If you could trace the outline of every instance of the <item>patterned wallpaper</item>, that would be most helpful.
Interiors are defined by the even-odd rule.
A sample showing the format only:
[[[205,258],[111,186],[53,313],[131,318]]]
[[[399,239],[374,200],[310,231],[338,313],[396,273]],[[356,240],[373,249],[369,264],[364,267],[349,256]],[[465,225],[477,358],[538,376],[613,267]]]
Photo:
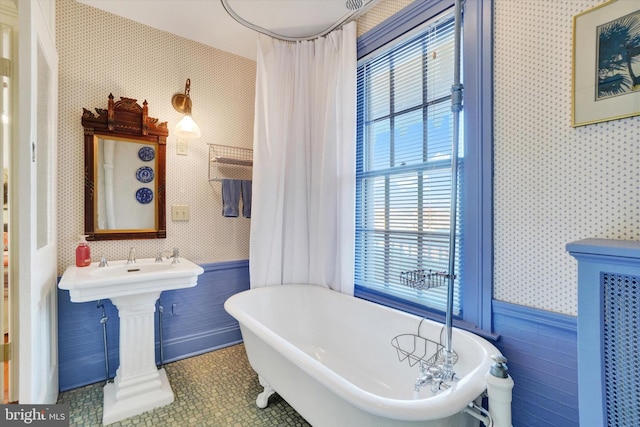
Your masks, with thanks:
[[[135,246],[138,258],[155,257],[158,251],[179,247],[181,255],[199,263],[248,259],[250,219],[222,217],[220,182],[208,182],[208,142],[252,148],[255,75],[255,62],[250,60],[143,25],[71,0],[57,0],[56,5],[56,40],[59,57],[58,166],[58,274],[74,262],[74,249],[84,229],[83,206],[83,129],[81,125],[82,108],[106,108],[108,95],[112,93],[117,101],[121,96],[137,99],[140,104],[146,99],[149,107],[149,115],[168,122],[170,133],[167,143],[166,180],[167,239],[91,242],[92,260],[97,261],[103,253],[110,260],[126,258],[130,246]],[[177,155],[173,127],[182,116],[170,106],[173,93],[183,93],[187,77],[191,79],[191,96],[193,103],[193,118],[201,127],[202,137],[188,142],[188,156]],[[185,204],[190,206],[190,221],[173,223],[170,218],[171,204]]]
[[[575,128],[571,127],[572,85],[572,17],[604,1],[592,0],[557,1],[553,0],[495,0],[494,21],[494,238],[494,299],[571,315],[577,315],[577,263],[564,251],[567,243],[589,237],[640,241],[640,116]]]
[[[640,116],[576,128],[571,128],[572,17],[605,0],[574,0],[569,2],[549,0],[495,0],[494,11],[494,227],[494,297],[498,300],[571,315],[577,314],[577,281],[575,261],[565,251],[565,243],[588,237],[640,240]],[[77,236],[83,231],[82,130],[80,123],[81,108],[105,107],[108,93],[149,101],[150,116],[169,121],[170,131],[181,116],[170,105],[171,94],[183,91],[186,78],[190,78],[194,118],[203,130],[201,139],[189,142],[188,157],[176,155],[175,137],[169,136],[167,151],[167,216],[172,204],[190,204],[190,222],[167,222],[168,239],[90,243],[94,260],[104,253],[110,259],[125,257],[129,246],[135,246],[139,257],[153,257],[158,250],[179,246],[183,255],[199,263],[248,258],[249,219],[221,217],[220,184],[207,182],[207,142],[252,147],[255,62],[109,14],[71,0],[57,1],[57,46],[60,57],[59,90],[59,251],[58,256],[59,274],[72,262]],[[358,20],[359,36],[407,5],[410,0],[383,0]]]

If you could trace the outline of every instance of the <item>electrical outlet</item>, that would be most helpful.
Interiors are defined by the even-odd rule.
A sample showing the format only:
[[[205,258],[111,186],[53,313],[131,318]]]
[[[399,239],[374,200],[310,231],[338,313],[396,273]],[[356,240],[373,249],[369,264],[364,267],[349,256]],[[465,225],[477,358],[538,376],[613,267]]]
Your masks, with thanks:
[[[171,217],[173,221],[188,221],[189,219],[189,206],[187,205],[172,205],[171,210]]]
[[[177,138],[176,143],[176,151],[177,155],[182,155],[186,156],[187,154],[187,139],[183,138]]]

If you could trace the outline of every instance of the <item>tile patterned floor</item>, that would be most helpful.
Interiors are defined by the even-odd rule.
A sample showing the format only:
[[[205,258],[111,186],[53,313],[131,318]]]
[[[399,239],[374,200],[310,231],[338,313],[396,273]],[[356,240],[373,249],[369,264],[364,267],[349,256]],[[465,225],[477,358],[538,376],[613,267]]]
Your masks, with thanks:
[[[255,403],[256,397],[262,390],[255,373],[251,368],[246,357],[244,346],[240,344],[187,359],[164,365],[175,396],[175,401],[171,404],[110,425],[116,427],[175,427],[201,426],[230,427],[306,427],[310,425],[276,393],[270,397],[268,407],[260,410]],[[101,425],[102,416],[103,382],[60,393],[58,403],[70,403],[70,425],[81,427],[96,427]]]

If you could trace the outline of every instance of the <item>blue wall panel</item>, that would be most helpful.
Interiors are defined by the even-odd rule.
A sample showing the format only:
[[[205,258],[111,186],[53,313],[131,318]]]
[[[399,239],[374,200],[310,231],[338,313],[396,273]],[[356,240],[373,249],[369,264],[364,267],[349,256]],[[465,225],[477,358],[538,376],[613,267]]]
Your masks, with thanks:
[[[97,308],[97,302],[77,303],[71,303],[68,291],[58,289],[58,347],[59,369],[59,386],[62,391],[106,379],[102,326],[100,322],[103,311]],[[117,309],[108,301],[103,301],[108,319],[107,326],[108,347],[110,368],[110,377],[114,376],[117,363],[119,327]]]
[[[494,331],[502,336],[495,344],[508,359],[509,372],[515,383],[512,405],[513,426],[522,427],[578,427],[577,344],[576,317],[568,316],[497,301],[493,302]]]
[[[249,272],[247,260],[202,265],[205,272],[199,277],[197,287],[163,292],[159,301],[163,308],[163,354],[165,363],[200,354],[236,343],[242,340],[237,321],[224,311],[223,305],[227,298],[236,293],[249,289]],[[68,291],[58,289],[59,382],[60,391],[64,391],[106,379],[104,354],[103,331],[101,323],[102,310],[97,308],[97,302],[71,303]],[[107,329],[110,377],[115,376],[115,371],[119,364],[118,357],[119,320],[117,310],[109,300],[103,300],[107,318]],[[156,359],[160,364],[158,317],[156,313]]]

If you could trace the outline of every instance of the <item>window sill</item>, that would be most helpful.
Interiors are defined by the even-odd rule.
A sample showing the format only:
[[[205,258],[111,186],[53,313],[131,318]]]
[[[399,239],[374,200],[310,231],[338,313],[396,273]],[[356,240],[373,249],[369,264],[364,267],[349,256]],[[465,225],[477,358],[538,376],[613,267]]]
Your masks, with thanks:
[[[445,314],[441,312],[431,311],[417,304],[402,300],[362,286],[356,285],[355,287],[354,296],[361,299],[389,307],[444,324],[445,322]],[[500,339],[500,335],[479,328],[474,324],[458,319],[453,319],[453,326],[462,330],[468,331],[492,342],[496,342]]]

